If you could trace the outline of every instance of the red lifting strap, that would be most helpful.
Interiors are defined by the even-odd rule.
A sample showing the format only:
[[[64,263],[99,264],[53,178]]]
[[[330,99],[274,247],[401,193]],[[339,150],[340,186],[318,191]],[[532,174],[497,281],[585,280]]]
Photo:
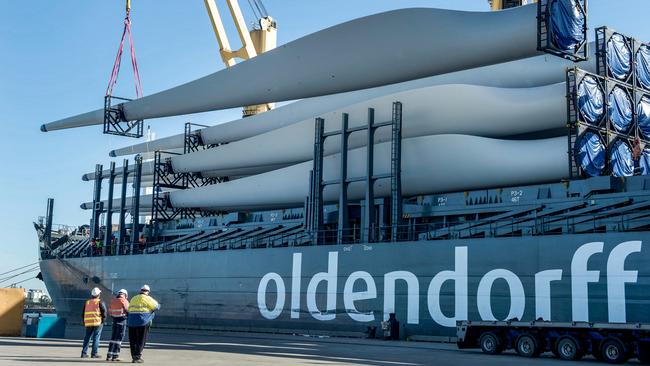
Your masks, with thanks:
[[[124,21],[124,28],[117,54],[108,86],[106,92],[106,96],[111,96],[115,85],[117,81],[120,68],[123,49],[125,39],[128,33],[132,65],[134,73],[134,80],[137,99],[143,96],[142,88],[133,41],[131,30],[130,12],[128,9]]]

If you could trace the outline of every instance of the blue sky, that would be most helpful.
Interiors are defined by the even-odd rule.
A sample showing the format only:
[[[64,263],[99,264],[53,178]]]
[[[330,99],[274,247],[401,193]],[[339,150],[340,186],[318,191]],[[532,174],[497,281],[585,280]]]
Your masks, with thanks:
[[[91,199],[92,184],[80,181],[81,174],[93,170],[96,163],[109,164],[108,150],[135,143],[132,139],[102,135],[100,126],[43,134],[38,129],[42,123],[100,108],[122,28],[123,1],[64,0],[32,2],[6,1],[0,14],[0,117],[0,153],[2,164],[0,176],[0,233],[0,272],[37,261],[37,241],[32,222],[45,212],[46,198],[55,197],[55,223],[76,225],[89,222],[89,213],[78,208],[80,203]],[[145,95],[189,81],[223,68],[214,36],[202,1],[133,0],[133,30]],[[279,43],[284,43],[340,22],[382,11],[405,7],[431,7],[483,11],[488,9],[487,0],[314,0],[308,1],[266,0],[265,5],[279,24]],[[645,15],[650,14],[650,0],[590,0],[590,28],[606,25],[642,40],[650,41],[650,32]],[[237,118],[241,112],[238,109],[147,121],[158,137],[179,133],[186,121],[206,124],[215,124]],[[133,88],[129,61],[125,59],[115,95],[133,96]],[[43,288],[41,281],[33,280],[22,284],[26,287]],[[240,1],[248,19],[253,19],[246,1]],[[236,44],[236,35],[231,33],[231,43]],[[225,15],[224,0],[218,0]]]

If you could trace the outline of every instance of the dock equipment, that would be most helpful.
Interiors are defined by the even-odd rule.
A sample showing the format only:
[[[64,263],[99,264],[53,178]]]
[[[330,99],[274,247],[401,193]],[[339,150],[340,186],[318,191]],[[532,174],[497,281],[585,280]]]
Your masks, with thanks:
[[[457,321],[457,344],[459,349],[481,348],[484,353],[495,355],[512,348],[522,357],[536,357],[546,352],[552,352],[556,357],[566,360],[579,360],[584,356],[590,354],[603,361],[615,364],[624,363],[632,358],[638,358],[641,363],[650,365],[650,324],[642,324],[575,322],[555,322],[542,320],[527,322],[514,320],[510,321]]]

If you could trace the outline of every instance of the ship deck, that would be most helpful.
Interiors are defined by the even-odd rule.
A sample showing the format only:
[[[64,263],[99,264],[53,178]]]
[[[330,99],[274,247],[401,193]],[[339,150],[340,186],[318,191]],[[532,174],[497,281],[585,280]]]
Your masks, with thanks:
[[[305,213],[301,208],[251,213],[233,213],[213,217],[209,216],[175,220],[156,224],[148,233],[157,232],[150,238],[139,242],[115,240],[100,250],[92,249],[90,237],[75,236],[49,244],[41,243],[41,259],[152,254],[242,249],[280,248],[340,244],[356,244],[374,242],[431,241],[485,238],[523,237],[612,232],[647,232],[650,228],[650,184],[644,175],[625,178],[597,177],[588,179],[517,187],[499,188],[407,198],[402,207],[404,219],[393,234],[391,224],[385,223],[372,227],[352,226],[342,229],[338,227],[338,213],[336,205],[327,206],[323,228],[311,230],[305,219]],[[387,203],[379,199],[378,212],[386,212]]]

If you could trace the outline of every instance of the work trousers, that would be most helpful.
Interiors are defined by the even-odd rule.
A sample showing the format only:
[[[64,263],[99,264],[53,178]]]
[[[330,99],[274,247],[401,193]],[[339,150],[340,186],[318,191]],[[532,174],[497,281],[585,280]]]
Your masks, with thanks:
[[[130,350],[133,361],[134,360],[140,359],[146,343],[147,337],[149,332],[150,324],[145,326],[135,327],[129,327],[129,338]]]
[[[83,342],[82,355],[87,355],[89,344],[92,338],[92,354],[93,356],[98,354],[101,333],[102,331],[103,325],[100,324],[99,326],[89,327],[85,327],[86,333]]]
[[[126,332],[126,321],[124,320],[122,321],[114,321],[112,327],[112,332],[111,339],[109,342],[109,346],[107,356],[107,358],[118,358],[121,350],[121,346],[124,336]]]

